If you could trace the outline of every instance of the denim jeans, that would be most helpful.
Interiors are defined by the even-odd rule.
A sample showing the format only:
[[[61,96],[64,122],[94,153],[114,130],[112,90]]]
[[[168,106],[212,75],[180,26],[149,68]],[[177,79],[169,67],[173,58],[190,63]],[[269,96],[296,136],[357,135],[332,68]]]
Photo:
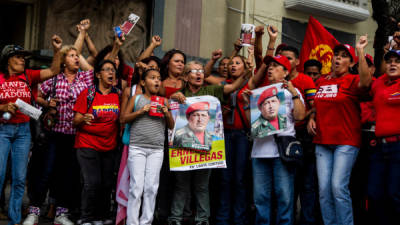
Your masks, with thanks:
[[[25,187],[25,181],[29,154],[31,142],[31,136],[29,122],[16,124],[0,124],[0,190],[2,189],[5,177],[8,156],[11,151],[11,166],[12,182],[8,214],[10,220],[9,224],[17,224],[21,222],[21,208]]]
[[[370,158],[370,165],[368,187],[368,195],[370,202],[370,211],[373,217],[373,220],[371,224],[382,225],[390,225],[399,224],[400,218],[400,142],[381,144],[372,152]]]
[[[196,212],[195,221],[198,222],[208,221],[210,215],[209,196],[209,181],[211,170],[209,169],[201,169],[199,170],[187,171],[183,171],[175,172],[175,186],[171,208],[171,214],[168,220],[181,222],[183,219],[183,213],[185,205],[187,202],[187,196],[191,194],[191,189],[193,186],[193,192],[195,196],[196,200]]]
[[[218,204],[216,216],[216,225],[229,225],[232,218],[235,225],[242,225],[246,224],[246,191],[247,187],[246,182],[246,177],[247,165],[249,154],[249,143],[246,135],[240,130],[225,130],[226,157],[227,169],[218,169],[219,175],[219,185]]]
[[[317,169],[319,188],[319,195],[322,218],[325,225],[353,225],[353,220],[352,201],[350,196],[350,192],[348,187],[352,169],[357,157],[359,149],[357,147],[346,145],[316,145],[316,152]]]
[[[294,224],[294,187],[295,167],[284,164],[280,158],[252,158],[253,174],[254,196],[254,201],[256,208],[256,225],[271,225],[271,204],[272,196],[275,194],[277,211],[275,220],[277,225],[290,225]]]

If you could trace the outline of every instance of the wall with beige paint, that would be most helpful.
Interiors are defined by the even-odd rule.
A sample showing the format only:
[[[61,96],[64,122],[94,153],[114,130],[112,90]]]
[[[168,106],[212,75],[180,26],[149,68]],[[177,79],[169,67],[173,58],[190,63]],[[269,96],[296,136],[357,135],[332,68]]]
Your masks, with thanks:
[[[215,49],[222,48],[225,55],[229,55],[233,49],[232,43],[238,38],[240,30],[241,23],[252,23],[256,25],[271,24],[278,27],[281,32],[282,28],[282,18],[287,18],[306,23],[310,14],[285,9],[283,0],[202,0],[202,17],[200,49],[200,53],[198,57],[205,58],[210,58],[210,53]],[[363,34],[368,34],[370,43],[367,48],[368,53],[373,53],[372,45],[374,35],[377,25],[370,16],[366,21],[352,24],[339,21],[319,16],[313,16],[317,19],[326,27],[345,32],[356,34],[356,41]],[[165,8],[163,32],[163,52],[174,47],[176,12],[176,0],[165,0]],[[268,36],[266,32],[263,39],[264,49],[268,41]],[[369,6],[370,14],[372,15],[371,3],[369,0]],[[281,36],[280,34],[277,43],[281,43]],[[246,15],[246,5],[248,10]]]

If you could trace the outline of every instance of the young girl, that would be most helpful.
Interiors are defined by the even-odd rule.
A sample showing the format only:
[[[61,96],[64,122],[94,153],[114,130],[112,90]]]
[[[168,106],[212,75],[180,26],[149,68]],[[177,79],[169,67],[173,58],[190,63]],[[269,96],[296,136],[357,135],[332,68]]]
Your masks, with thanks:
[[[164,116],[160,117],[149,115],[151,99],[151,95],[157,95],[161,85],[161,76],[158,70],[150,69],[143,73],[140,84],[144,89],[144,94],[134,96],[129,100],[128,105],[120,118],[122,123],[132,123],[129,148],[128,167],[130,174],[130,183],[127,212],[127,225],[152,224],[156,198],[159,182],[159,178],[160,170],[162,165],[165,133],[165,126],[173,130],[174,123],[167,100],[164,100],[164,104],[161,108]],[[141,205],[142,194],[143,198],[142,213],[139,220],[139,212]]]

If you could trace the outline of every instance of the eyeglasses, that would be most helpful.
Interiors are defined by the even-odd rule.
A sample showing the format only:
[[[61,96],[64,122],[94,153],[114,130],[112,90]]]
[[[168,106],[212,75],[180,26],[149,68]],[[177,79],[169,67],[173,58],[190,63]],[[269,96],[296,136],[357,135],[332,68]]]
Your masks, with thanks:
[[[104,71],[114,73],[116,72],[116,70],[112,68],[104,68],[106,69],[101,69],[101,71]]]
[[[189,71],[192,73],[204,73],[204,70],[201,69],[199,70],[194,69]]]

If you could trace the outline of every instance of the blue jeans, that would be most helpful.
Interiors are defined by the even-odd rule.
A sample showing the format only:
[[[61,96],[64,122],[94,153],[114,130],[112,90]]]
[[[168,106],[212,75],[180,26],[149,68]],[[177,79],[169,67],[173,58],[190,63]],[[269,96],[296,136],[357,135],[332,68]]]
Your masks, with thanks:
[[[295,168],[283,163],[280,158],[252,158],[253,171],[254,201],[256,208],[256,225],[267,225],[271,224],[271,201],[273,193],[274,193],[277,203],[277,217],[275,221],[277,225],[290,225],[294,224],[294,188]]]
[[[318,174],[319,192],[320,204],[323,221],[325,225],[353,225],[353,221],[352,202],[348,186],[352,169],[357,157],[359,149],[357,147],[346,145],[317,145],[316,148],[317,174]]]
[[[247,206],[246,197],[246,179],[247,163],[249,151],[249,143],[246,135],[241,130],[225,130],[225,142],[227,169],[219,169],[220,174],[219,178],[220,184],[219,183],[218,206],[216,216],[216,225],[228,225],[232,219],[235,225],[242,225],[246,224],[246,204]],[[233,214],[230,214],[232,210]]]
[[[400,142],[381,144],[372,152],[370,158],[370,165],[368,185],[368,195],[370,202],[370,211],[373,216],[373,222],[370,224],[385,225],[399,224],[400,218]]]
[[[2,189],[5,177],[8,156],[11,151],[11,166],[12,182],[8,214],[10,220],[9,224],[17,224],[21,222],[21,209],[23,194],[24,196],[26,174],[31,141],[31,136],[29,122],[25,123],[15,124],[0,124],[0,190]]]

